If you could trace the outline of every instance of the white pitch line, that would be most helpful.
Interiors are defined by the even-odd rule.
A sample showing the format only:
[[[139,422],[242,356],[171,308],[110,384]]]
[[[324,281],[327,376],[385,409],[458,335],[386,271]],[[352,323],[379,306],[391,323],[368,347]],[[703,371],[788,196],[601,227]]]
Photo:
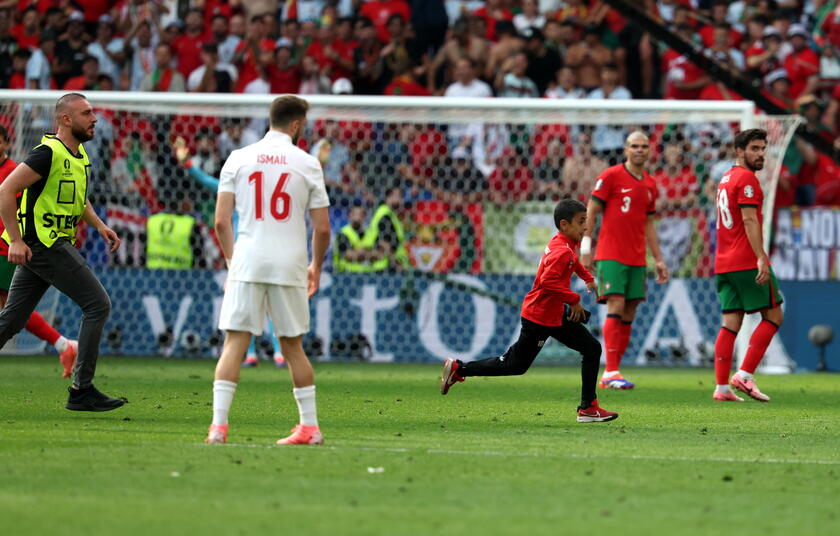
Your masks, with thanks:
[[[440,454],[474,456],[486,456],[532,458],[579,459],[654,461],[694,462],[743,463],[772,464],[825,465],[831,466],[840,465],[840,460],[819,460],[773,459],[705,458],[646,455],[606,455],[567,453],[560,454],[548,453],[462,450],[383,447],[341,446],[328,445],[319,447],[313,447],[311,451],[334,451],[349,450],[411,454],[409,453],[436,455]],[[226,443],[224,447],[235,447],[281,449],[289,447],[273,445]],[[208,445],[194,443],[188,445],[204,447]]]

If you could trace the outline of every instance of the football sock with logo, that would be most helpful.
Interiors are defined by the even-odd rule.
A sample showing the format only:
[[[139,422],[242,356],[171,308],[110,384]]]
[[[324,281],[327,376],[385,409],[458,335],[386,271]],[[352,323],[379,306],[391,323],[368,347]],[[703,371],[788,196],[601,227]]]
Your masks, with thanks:
[[[778,330],[778,326],[769,320],[764,319],[757,326],[750,339],[748,348],[743,362],[740,368],[742,371],[753,374],[760,363],[773,337]]]
[[[306,426],[318,426],[316,407],[316,398],[315,385],[298,388],[293,388],[293,393],[299,409],[300,423]]]
[[[236,391],[237,383],[223,380],[215,380],[213,384],[213,417],[212,424],[217,425],[227,425],[229,411]]]
[[[628,322],[623,320],[620,325],[621,333],[621,338],[619,344],[619,349],[618,353],[619,357],[619,365],[625,353],[631,339],[632,333],[632,321]]]
[[[61,337],[61,335],[38,313],[33,311],[25,325],[25,329],[40,339],[45,341],[54,346]],[[59,352],[63,352],[66,347],[66,338],[63,350],[56,347]]]
[[[716,383],[719,386],[728,384],[729,376],[731,370],[733,357],[734,347],[737,335],[737,332],[731,330],[725,327],[721,327],[716,340],[714,350],[714,363]]]
[[[603,329],[604,349],[606,362],[604,376],[608,376],[613,375],[619,371],[620,359],[619,349],[621,338],[621,317],[618,315],[608,314],[603,325]]]

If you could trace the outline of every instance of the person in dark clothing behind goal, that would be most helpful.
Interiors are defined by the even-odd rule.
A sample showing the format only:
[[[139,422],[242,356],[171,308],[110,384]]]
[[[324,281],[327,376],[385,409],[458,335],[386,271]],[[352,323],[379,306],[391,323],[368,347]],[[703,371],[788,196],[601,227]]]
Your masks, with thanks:
[[[55,109],[56,135],[45,135],[22,164],[12,171],[0,187],[0,217],[7,228],[1,238],[9,244],[8,261],[21,266],[15,272],[8,294],[6,305],[0,313],[0,348],[22,328],[45,292],[52,284],[81,307],[83,313],[78,342],[78,355],[66,409],[80,411],[108,411],[122,406],[126,400],[108,397],[92,386],[102,331],[112,308],[107,293],[74,246],[78,224],[81,219],[98,231],[113,252],[120,246],[120,239],[96,214],[86,197],[91,165],[82,143],[93,139],[96,119],[92,106],[82,94],[70,93],[58,99]],[[16,195],[22,191],[21,206],[17,208]]]
[[[584,280],[589,291],[596,288],[593,276],[579,263],[575,250],[582,238],[586,222],[586,207],[577,200],[563,199],[555,206],[554,220],[559,232],[549,242],[541,259],[532,289],[525,297],[521,314],[522,329],[517,342],[502,356],[467,363],[449,358],[444,364],[440,386],[442,394],[446,395],[452,385],[470,376],[500,376],[524,374],[531,365],[548,338],[552,337],[582,355],[581,372],[581,403],[577,411],[577,422],[602,422],[616,419],[619,414],[601,409],[595,396],[601,352],[601,345],[583,324],[588,320],[589,314],[581,305],[579,295],[570,289],[570,280],[573,272]]]

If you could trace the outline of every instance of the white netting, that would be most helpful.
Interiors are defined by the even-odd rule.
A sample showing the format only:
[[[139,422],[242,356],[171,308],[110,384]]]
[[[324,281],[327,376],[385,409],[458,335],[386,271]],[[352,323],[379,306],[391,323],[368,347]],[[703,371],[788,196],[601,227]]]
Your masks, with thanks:
[[[554,229],[551,216],[554,203],[563,196],[586,200],[601,169],[620,160],[625,134],[638,128],[649,134],[654,152],[649,168],[660,185],[662,201],[658,226],[667,261],[677,280],[665,288],[649,284],[649,300],[641,307],[628,357],[657,363],[700,364],[719,326],[719,310],[713,284],[714,186],[732,162],[734,132],[745,126],[763,126],[770,132],[770,151],[762,181],[771,192],[793,123],[792,119],[755,117],[752,103],[733,102],[325,97],[310,97],[310,122],[300,144],[322,159],[332,203],[331,218],[334,236],[349,220],[352,207],[364,206],[369,220],[391,187],[400,187],[406,204],[400,212],[411,267],[391,273],[334,273],[331,250],[323,290],[312,303],[314,333],[308,341],[330,359],[361,354],[379,361],[426,360],[455,355],[471,359],[501,353],[517,335],[519,305],[532,280],[540,253]],[[113,259],[104,253],[97,239],[85,240],[82,247],[105,281],[114,305],[106,352],[212,355],[223,263],[211,226],[215,197],[212,181],[230,151],[260,138],[265,130],[270,96],[138,93],[92,93],[87,96],[100,113],[96,139],[85,144],[96,165],[89,196],[106,221],[124,238],[124,247]],[[162,210],[187,211],[195,216],[199,234],[194,271],[144,271],[147,216]],[[11,131],[12,157],[20,161],[50,126],[53,105],[60,92],[0,92],[0,121]],[[180,138],[192,157],[190,170],[175,158]],[[599,331],[604,308],[587,303],[595,312],[590,326]],[[555,346],[545,350],[543,359],[566,359],[563,350]],[[75,322],[73,307],[61,305],[57,314]]]

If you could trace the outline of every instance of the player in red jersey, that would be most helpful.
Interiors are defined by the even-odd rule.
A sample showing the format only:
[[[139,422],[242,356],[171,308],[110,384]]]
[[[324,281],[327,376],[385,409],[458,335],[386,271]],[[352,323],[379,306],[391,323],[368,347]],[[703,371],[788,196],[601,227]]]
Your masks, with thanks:
[[[603,422],[613,420],[618,417],[617,413],[607,411],[599,407],[596,396],[596,388],[601,349],[600,345],[583,324],[588,320],[589,314],[581,305],[579,295],[570,289],[570,280],[573,273],[585,281],[589,291],[595,288],[594,278],[578,261],[575,251],[584,232],[586,219],[586,207],[577,200],[564,199],[555,206],[554,221],[559,231],[549,242],[541,259],[533,286],[524,299],[521,312],[522,327],[518,340],[504,355],[467,363],[454,359],[447,359],[444,364],[440,385],[442,395],[446,394],[452,385],[470,376],[500,376],[525,374],[550,336],[581,354],[581,403],[577,411],[577,422]]]
[[[723,176],[717,189],[717,248],[715,260],[716,284],[722,311],[722,325],[715,343],[715,366],[716,388],[712,398],[717,401],[743,401],[731,391],[730,385],[759,401],[767,402],[771,399],[759,390],[755,383],[753,375],[773,337],[783,321],[782,299],[775,276],[763,246],[762,215],[763,192],[754,172],[763,169],[767,135],[763,129],[748,129],[735,136],[736,165]],[[736,336],[741,327],[745,313],[761,312],[762,319],[750,338],[749,347],[740,369],[729,379]]]
[[[63,367],[63,378],[70,378],[77,354],[77,341],[67,339],[59,333],[37,312],[33,312],[25,325],[25,329],[45,341],[54,346],[59,353],[59,359]],[[0,309],[5,303],[16,266],[8,261],[8,244],[0,239]],[[17,165],[7,154],[9,141],[7,129],[0,124],[0,183],[2,183]],[[6,229],[0,221],[0,235]]]
[[[627,137],[624,150],[626,159],[624,163],[606,169],[598,178],[587,208],[587,228],[581,244],[581,261],[588,269],[593,269],[592,236],[599,213],[603,212],[602,226],[594,258],[597,269],[599,301],[607,304],[607,316],[603,326],[606,366],[599,386],[603,388],[632,389],[635,385],[620,374],[619,365],[631,338],[632,324],[638,304],[645,299],[646,260],[645,245],[649,247],[655,261],[656,281],[661,284],[668,281],[669,273],[664,261],[653,220],[658,190],[654,181],[644,168],[650,156],[649,138],[643,133],[636,130]]]

